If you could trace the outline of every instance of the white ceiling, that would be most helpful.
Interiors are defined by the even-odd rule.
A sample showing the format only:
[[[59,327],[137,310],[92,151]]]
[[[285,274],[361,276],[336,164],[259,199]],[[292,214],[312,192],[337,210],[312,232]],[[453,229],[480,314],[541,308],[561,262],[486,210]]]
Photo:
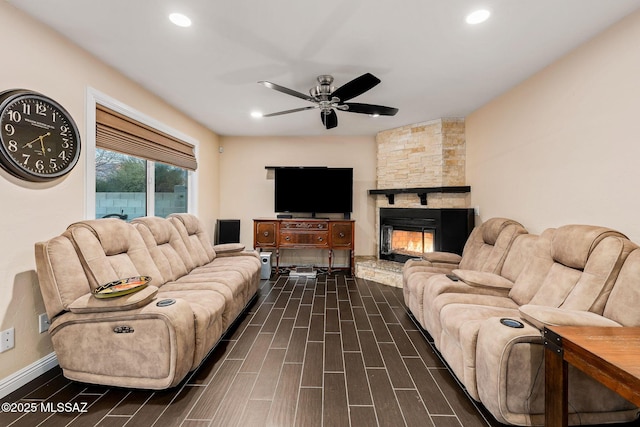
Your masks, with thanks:
[[[306,0],[134,0],[6,0],[51,27],[220,135],[373,135],[379,131],[444,117],[463,117],[520,82],[638,8],[640,0],[326,0],[321,2]],[[337,87],[368,71],[383,82],[351,102],[373,103],[400,108],[396,117],[375,117],[338,111],[339,126],[325,131],[317,109],[275,117],[256,119],[250,117],[250,111],[273,112],[312,105],[305,101],[269,89],[256,83],[264,79],[306,94],[316,83],[316,75],[331,74]],[[480,7],[493,13],[487,22],[473,27],[465,23],[465,15]],[[169,22],[167,14],[178,11],[192,17],[192,27],[178,28]]]

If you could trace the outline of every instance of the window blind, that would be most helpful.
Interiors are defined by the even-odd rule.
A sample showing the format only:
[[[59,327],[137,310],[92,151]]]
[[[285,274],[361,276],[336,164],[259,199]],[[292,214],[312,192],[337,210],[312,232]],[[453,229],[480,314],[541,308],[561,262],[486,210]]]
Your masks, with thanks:
[[[98,104],[96,108],[96,147],[122,153],[195,171],[197,167],[197,161],[195,157],[194,146],[188,143]]]

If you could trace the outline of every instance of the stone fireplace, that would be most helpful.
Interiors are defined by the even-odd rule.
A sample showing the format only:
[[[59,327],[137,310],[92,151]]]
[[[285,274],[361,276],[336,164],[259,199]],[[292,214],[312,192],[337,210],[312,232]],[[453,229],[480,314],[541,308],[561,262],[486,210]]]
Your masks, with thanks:
[[[465,184],[465,130],[464,119],[444,118],[380,132],[376,137],[377,145],[377,188],[370,192],[376,199],[377,222],[376,259],[365,260],[356,263],[356,276],[397,287],[402,287],[401,268],[406,259],[420,256],[424,252],[431,250],[442,250],[460,253],[474,222],[473,212],[470,208],[470,189],[459,191]],[[457,212],[465,234],[461,244],[459,235],[456,243],[451,244],[451,236],[442,230],[438,231],[436,225],[442,226],[442,212]],[[388,217],[405,218],[408,212],[415,217],[398,228],[397,220],[389,225]],[[398,189],[392,197],[379,191],[388,189]],[[420,192],[421,189],[439,189],[444,191]],[[459,232],[460,226],[448,227],[455,233]],[[446,191],[454,187],[457,191]]]
[[[380,208],[379,213],[379,259],[393,261],[402,263],[411,258],[421,257],[424,253],[436,251],[443,251],[461,254],[463,248],[467,238],[473,227],[473,213],[472,209],[452,208],[443,209],[387,208]]]

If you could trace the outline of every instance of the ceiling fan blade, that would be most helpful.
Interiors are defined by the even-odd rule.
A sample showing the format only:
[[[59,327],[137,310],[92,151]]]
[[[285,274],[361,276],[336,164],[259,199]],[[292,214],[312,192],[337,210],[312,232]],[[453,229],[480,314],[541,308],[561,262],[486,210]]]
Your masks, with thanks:
[[[381,82],[378,78],[369,73],[366,73],[354,79],[335,90],[332,94],[332,97],[337,97],[343,102],[358,96],[374,87]]]
[[[275,113],[265,114],[261,117],[270,117],[287,114],[306,110],[315,109],[319,108],[319,105],[313,105],[315,106],[311,106],[299,108],[288,110],[277,112]]]
[[[377,105],[370,104],[354,103],[343,103],[349,108],[345,111],[356,113],[376,115],[394,116],[399,110],[396,108]]]
[[[294,90],[266,81],[260,81],[258,82],[266,87],[286,94],[312,102],[316,101],[310,96]]]
[[[336,127],[338,123],[337,115],[333,109],[331,109],[329,113],[325,113],[324,111],[321,111],[321,118],[322,122],[325,126],[326,129],[331,129]]]

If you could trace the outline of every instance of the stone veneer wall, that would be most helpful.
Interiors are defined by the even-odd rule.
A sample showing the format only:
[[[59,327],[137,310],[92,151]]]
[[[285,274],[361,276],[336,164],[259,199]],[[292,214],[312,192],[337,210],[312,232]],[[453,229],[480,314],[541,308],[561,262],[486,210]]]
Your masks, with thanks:
[[[376,138],[378,146],[377,159],[377,189],[424,187],[465,186],[465,157],[466,147],[464,119],[446,118],[402,127],[380,132]],[[470,204],[470,194],[436,194],[428,194],[427,207],[434,208],[468,208]],[[376,207],[424,208],[416,194],[401,194],[395,196],[395,205],[389,205],[386,196],[378,195]]]

